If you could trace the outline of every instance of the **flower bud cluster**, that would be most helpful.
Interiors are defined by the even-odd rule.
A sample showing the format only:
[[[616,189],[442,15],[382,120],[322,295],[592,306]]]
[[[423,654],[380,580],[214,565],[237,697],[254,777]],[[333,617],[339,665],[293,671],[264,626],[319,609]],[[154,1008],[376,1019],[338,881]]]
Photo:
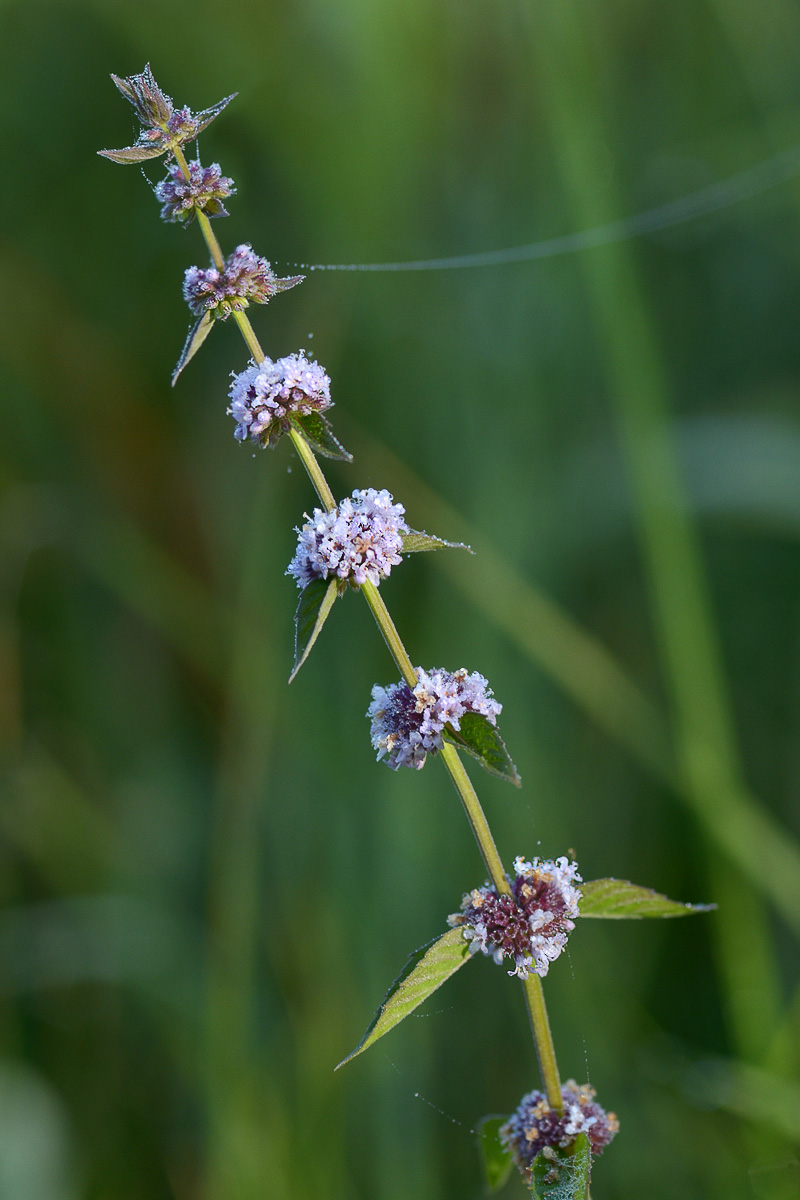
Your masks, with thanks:
[[[572,1079],[562,1086],[563,1112],[550,1108],[546,1096],[536,1089],[524,1096],[515,1112],[499,1132],[501,1141],[512,1154],[519,1167],[530,1183],[530,1172],[534,1159],[546,1147],[566,1149],[578,1134],[585,1133],[589,1140],[592,1154],[597,1157],[619,1131],[619,1122],[614,1112],[607,1112],[595,1101],[596,1091],[588,1084],[580,1086]]]
[[[187,107],[176,109],[172,100],[155,82],[149,63],[140,74],[124,78],[112,75],[112,79],[120,92],[133,106],[142,128],[134,145],[118,150],[102,150],[99,154],[121,163],[140,162],[172,152],[185,143],[196,138],[226,106],[233,99],[232,95],[196,115]]]
[[[188,180],[177,163],[169,164],[167,178],[159,182],[155,188],[156,199],[162,204],[161,220],[189,223],[200,210],[210,217],[229,215],[221,201],[236,192],[232,179],[222,175],[220,165],[216,163],[204,168],[198,159],[187,163],[189,174]]]
[[[287,570],[301,589],[314,580],[335,576],[358,587],[367,581],[378,587],[381,579],[388,577],[393,566],[401,562],[402,536],[409,531],[403,517],[404,505],[396,504],[388,491],[369,489],[355,491],[329,513],[315,507],[313,517],[300,529],[297,550]]]
[[[227,411],[237,422],[234,436],[241,442],[248,438],[260,445],[274,445],[282,433],[288,432],[291,414],[307,415],[313,412],[322,413],[331,407],[330,380],[323,368],[315,361],[309,361],[302,351],[274,361],[268,358],[258,365],[252,364],[242,372],[234,376],[230,391],[231,404]]]
[[[492,957],[499,965],[506,957],[516,964],[510,974],[525,980],[530,972],[545,977],[551,964],[562,953],[579,912],[580,890],[574,885],[581,882],[577,864],[563,857],[555,861],[535,858],[529,862],[518,856],[514,862],[515,877],[511,887],[511,895],[501,894],[487,884],[464,895],[460,912],[449,916],[448,921],[452,927],[462,926],[471,953],[481,952]]]
[[[443,743],[443,733],[447,725],[458,731],[464,713],[478,713],[494,724],[503,707],[493,697],[486,678],[476,672],[469,674],[464,668],[452,673],[442,669],[433,669],[427,672],[417,667],[417,684],[413,689],[404,681],[385,688],[375,684],[372,690],[372,702],[366,715],[371,721],[371,739],[379,760],[385,757],[390,768],[396,770],[402,766],[419,769],[424,765],[427,754],[439,751]]]
[[[302,281],[303,277],[279,278],[273,273],[270,263],[264,258],[255,254],[249,244],[240,244],[225,261],[224,269],[191,267],[184,272],[183,296],[191,311],[198,316],[211,310],[219,319],[226,319],[232,311],[242,311],[250,302],[265,304],[277,293],[289,289]]]

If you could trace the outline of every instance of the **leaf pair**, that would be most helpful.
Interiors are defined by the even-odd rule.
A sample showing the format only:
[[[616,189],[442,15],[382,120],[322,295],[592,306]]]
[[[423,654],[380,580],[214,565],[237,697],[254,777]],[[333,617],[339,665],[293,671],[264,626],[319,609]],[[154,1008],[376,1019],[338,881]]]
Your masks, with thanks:
[[[403,1020],[471,958],[461,926],[448,931],[412,954],[398,978],[392,985],[361,1040],[352,1052],[338,1065],[337,1069],[362,1053]],[[669,918],[712,910],[714,905],[694,905],[677,902],[648,888],[622,880],[607,878],[581,884],[580,917],[616,919]]]
[[[344,582],[335,578],[313,580],[301,593],[295,615],[295,659],[289,682],[294,679],[313,647],[330,612],[337,594],[343,594],[346,586]],[[348,460],[352,457],[335,439],[325,418],[316,412],[307,416],[293,418],[294,422],[315,450],[329,457],[336,457]],[[403,536],[402,554],[449,548],[471,549],[463,544],[450,542],[421,532],[411,531]]]

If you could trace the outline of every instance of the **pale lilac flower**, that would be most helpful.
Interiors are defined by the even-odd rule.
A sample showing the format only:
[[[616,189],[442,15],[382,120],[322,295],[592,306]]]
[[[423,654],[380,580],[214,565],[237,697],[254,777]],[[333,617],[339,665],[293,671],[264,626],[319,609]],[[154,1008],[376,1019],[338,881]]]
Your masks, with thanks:
[[[402,504],[395,504],[389,491],[369,489],[355,491],[331,512],[315,509],[312,517],[299,531],[297,551],[287,570],[301,589],[314,580],[333,576],[359,586],[368,580],[376,586],[391,573],[391,567],[401,562],[402,536],[409,531],[403,517],[405,510]]]
[[[224,269],[191,267],[184,272],[183,297],[194,314],[200,316],[209,311],[221,319],[226,319],[232,311],[243,311],[251,302],[265,304],[276,294],[297,285],[304,277],[279,278],[274,275],[270,263],[264,258],[255,254],[249,244],[240,244],[225,261]]]
[[[581,882],[577,864],[564,857],[554,861],[535,858],[530,862],[518,857],[514,862],[515,875],[511,895],[500,894],[489,883],[464,895],[460,912],[447,918],[451,926],[462,926],[471,953],[481,952],[492,957],[499,965],[505,957],[513,960],[515,967],[509,974],[524,979],[532,972],[544,978],[551,964],[562,953],[579,912],[580,890],[574,885]]]
[[[160,216],[162,220],[189,223],[199,210],[211,217],[229,215],[221,201],[236,192],[232,179],[222,175],[220,166],[216,162],[204,168],[199,160],[188,161],[189,179],[185,177],[181,167],[176,163],[168,164],[168,176],[155,186],[155,196],[162,205]]]
[[[155,82],[149,63],[140,74],[122,78],[112,74],[111,78],[123,96],[132,104],[142,128],[134,145],[123,149],[98,151],[101,155],[119,163],[141,162],[168,153],[197,137],[234,97],[235,93],[196,115],[187,107],[176,109],[172,100]]]
[[[291,414],[304,416],[313,412],[322,413],[332,406],[329,377],[317,362],[308,360],[301,349],[297,354],[293,354],[274,361],[268,358],[258,365],[252,364],[242,372],[234,376],[230,391],[231,404],[227,411],[236,421],[235,437],[241,442],[248,438],[261,445],[274,445],[282,433],[289,431]]]
[[[375,684],[372,690],[372,702],[366,714],[371,721],[371,739],[379,760],[386,757],[388,766],[395,770],[402,766],[420,769],[424,764],[426,755],[440,750],[443,743],[443,732],[448,724],[458,731],[464,713],[479,713],[494,725],[502,707],[493,697],[486,679],[476,672],[469,674],[464,668],[453,673],[440,669],[432,669],[429,673],[417,667],[417,685],[412,689],[405,681],[385,688]]]
[[[541,1091],[535,1090],[524,1096],[516,1111],[499,1131],[501,1141],[512,1154],[518,1166],[530,1185],[532,1162],[545,1147],[566,1149],[578,1134],[585,1133],[589,1139],[592,1155],[599,1156],[619,1130],[619,1120],[613,1112],[607,1112],[595,1101],[596,1091],[588,1084],[580,1086],[570,1079],[562,1087],[563,1113],[551,1108],[546,1097]]]

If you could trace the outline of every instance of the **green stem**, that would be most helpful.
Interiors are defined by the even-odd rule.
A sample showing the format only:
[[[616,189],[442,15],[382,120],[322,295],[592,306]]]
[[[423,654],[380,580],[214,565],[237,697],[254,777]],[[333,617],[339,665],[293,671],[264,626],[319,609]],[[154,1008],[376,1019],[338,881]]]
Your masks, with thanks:
[[[259,365],[264,360],[266,356],[256,336],[248,317],[242,311],[234,310],[233,315],[236,322],[248,347],[250,350],[255,362]]]
[[[360,588],[370,608],[387,645],[406,683],[413,689],[417,684],[417,674],[385,604],[376,586],[367,580]]]
[[[305,439],[299,431],[292,427],[289,432],[296,451],[322,503],[328,512],[333,511],[336,506],[333,495],[313,452]]]
[[[560,1112],[563,1108],[563,1104],[560,1080],[552,1036],[545,1004],[541,979],[537,974],[529,974],[523,985],[540,1072],[550,1107]]]
[[[494,887],[501,894],[511,894],[511,889],[486,818],[476,792],[455,747],[448,742],[444,742],[440,751],[440,756],[453,782],[460,797]]]
[[[511,894],[511,888],[480,801],[455,747],[445,741],[439,754],[459,795],[494,887],[501,894]],[[540,977],[531,974],[523,984],[539,1068],[551,1108],[562,1111],[561,1089],[553,1042],[548,1020]],[[366,580],[360,589],[370,608],[392,656],[407,684],[413,688],[417,683],[417,674],[386,606],[376,586]],[[335,508],[334,497],[313,451],[299,429],[291,428],[290,435],[295,449],[322,503],[329,512]],[[224,270],[224,257],[207,215],[198,210],[196,216],[205,241],[217,270]],[[234,310],[234,318],[255,361],[261,363],[265,356],[248,317],[242,312]],[[189,168],[181,148],[175,147],[175,157],[185,177],[189,179]]]

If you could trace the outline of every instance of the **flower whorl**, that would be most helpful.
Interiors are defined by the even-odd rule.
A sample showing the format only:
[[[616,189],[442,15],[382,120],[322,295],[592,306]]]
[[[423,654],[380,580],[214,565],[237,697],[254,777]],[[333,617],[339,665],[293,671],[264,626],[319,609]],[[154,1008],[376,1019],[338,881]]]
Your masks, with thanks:
[[[389,575],[393,566],[402,562],[402,536],[409,531],[403,517],[405,510],[403,504],[395,504],[389,491],[369,488],[355,491],[330,512],[316,508],[311,519],[299,530],[297,552],[286,570],[302,589],[315,579],[326,579],[331,575],[359,586],[368,580],[376,586]]]
[[[461,911],[447,918],[451,926],[463,926],[465,939],[470,942],[470,953],[481,952],[492,957],[499,965],[505,957],[514,960],[515,968],[508,973],[524,979],[532,972],[545,977],[551,964],[562,952],[579,913],[580,890],[574,885],[581,882],[577,864],[564,857],[554,861],[535,858],[529,862],[518,856],[514,862],[515,875],[510,894],[499,894],[495,888],[488,885],[474,889],[463,897]]]
[[[585,1133],[588,1138],[592,1154],[597,1157],[611,1141],[619,1129],[619,1122],[614,1112],[607,1112],[595,1101],[596,1091],[588,1084],[579,1086],[574,1080],[569,1080],[562,1086],[563,1112],[551,1108],[542,1091],[534,1090],[524,1096],[515,1112],[500,1130],[500,1139],[513,1156],[519,1168],[529,1183],[532,1164],[537,1155],[546,1147],[566,1149],[578,1134]]]
[[[464,713],[479,713],[494,725],[502,707],[493,697],[486,679],[477,672],[469,673],[463,669],[451,673],[442,669],[433,669],[427,672],[417,667],[417,684],[413,689],[404,681],[385,688],[376,684],[372,690],[372,702],[366,715],[371,721],[371,739],[379,760],[385,757],[390,768],[396,770],[402,766],[421,769],[428,753],[434,753],[442,748],[444,727],[449,724],[458,731]]]
[[[332,406],[329,377],[318,363],[308,360],[301,349],[297,354],[286,356],[275,361],[268,358],[258,365],[253,364],[234,377],[230,390],[231,403],[227,411],[237,422],[234,436],[241,442],[248,438],[259,444],[272,446],[289,428],[290,414],[307,415],[313,412],[322,413]]]

